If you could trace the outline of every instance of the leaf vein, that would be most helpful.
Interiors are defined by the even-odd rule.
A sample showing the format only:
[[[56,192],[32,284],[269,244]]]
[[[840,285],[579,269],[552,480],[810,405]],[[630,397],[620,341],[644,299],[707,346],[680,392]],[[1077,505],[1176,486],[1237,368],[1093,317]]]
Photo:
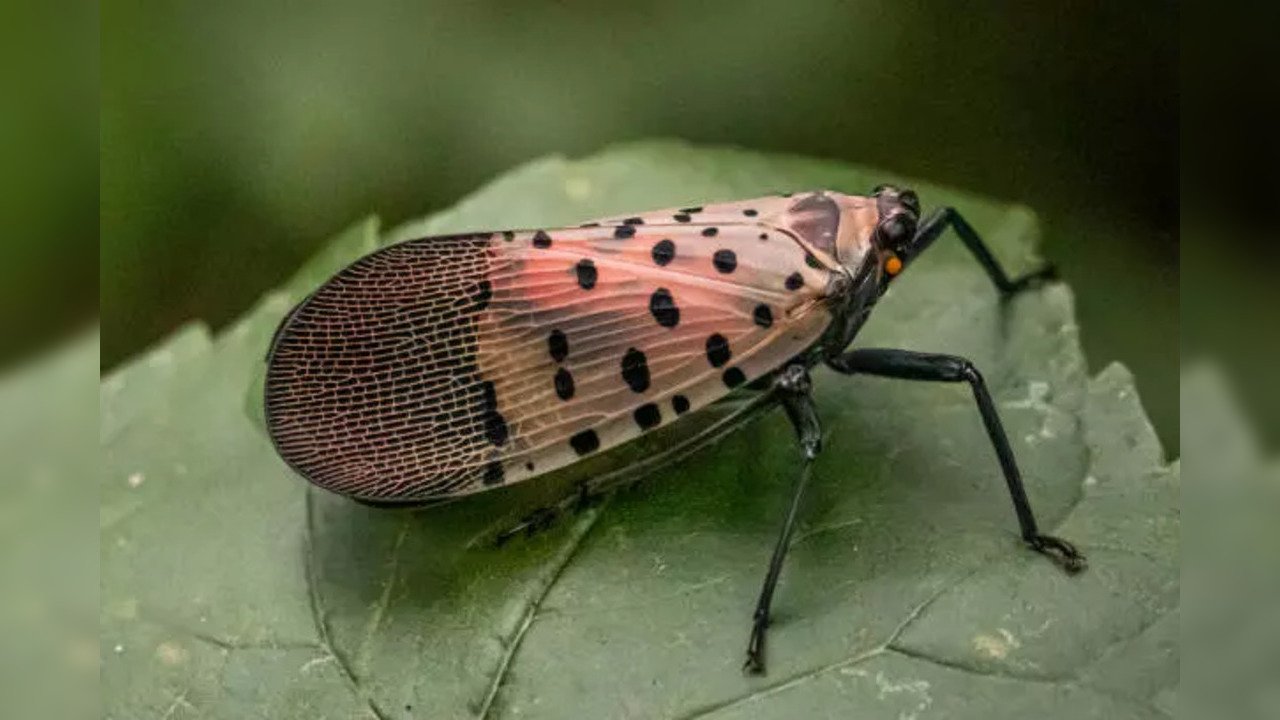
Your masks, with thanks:
[[[576,555],[587,536],[607,506],[610,498],[605,498],[601,505],[582,511],[586,518],[576,523],[569,543],[560,553],[559,561],[550,571],[547,580],[530,601],[519,626],[511,639],[506,643],[507,647],[491,682],[478,714],[480,720],[489,718],[502,685],[509,673],[515,654],[519,649],[525,636],[535,620],[541,605]]]
[[[314,528],[314,508],[313,493],[309,490],[305,490],[305,530],[304,561],[306,569],[305,576],[311,614],[321,648],[333,658],[350,690],[355,697],[366,703],[370,711],[377,720],[388,720],[388,716],[383,712],[360,684],[347,658],[337,650],[330,638],[328,626],[324,618],[324,609],[315,575],[313,532]]]
[[[393,590],[398,578],[401,551],[409,531],[409,518],[407,514],[402,520],[391,554],[387,576],[383,589],[378,601],[372,609],[356,652],[355,667],[366,669],[369,661],[370,648],[374,640],[375,635],[381,626],[389,607]]]
[[[746,703],[760,700],[810,681],[828,672],[857,665],[884,654],[926,610],[945,594],[977,571],[970,571],[943,586],[912,608],[903,619],[880,644],[868,650],[826,665],[804,671],[778,682],[740,696],[699,708],[685,715],[679,716],[679,720],[698,720]]]

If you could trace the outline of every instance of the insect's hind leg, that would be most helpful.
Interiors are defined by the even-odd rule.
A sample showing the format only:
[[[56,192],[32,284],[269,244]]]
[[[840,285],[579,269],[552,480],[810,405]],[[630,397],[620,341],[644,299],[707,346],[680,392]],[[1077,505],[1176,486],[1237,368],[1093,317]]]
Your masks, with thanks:
[[[862,374],[912,380],[944,382],[965,382],[970,385],[989,438],[996,452],[1018,519],[1023,540],[1034,550],[1049,557],[1068,573],[1073,574],[1086,568],[1086,559],[1072,544],[1062,539],[1041,533],[1026,494],[1021,475],[1005,432],[983,378],[971,361],[960,357],[892,349],[861,349],[826,360],[829,367],[844,374]]]
[[[578,482],[576,492],[567,495],[558,502],[554,504],[536,508],[511,527],[499,533],[494,539],[495,544],[501,546],[514,537],[521,534],[531,537],[552,527],[567,512],[577,513],[599,504],[606,496],[607,492],[592,492],[587,481]]]
[[[948,227],[953,228],[961,240],[1003,295],[1007,297],[1037,286],[1046,281],[1057,279],[1058,274],[1055,266],[1049,265],[1013,279],[1008,276],[978,233],[954,207],[944,207],[937,210],[919,224],[915,237],[911,242],[912,254],[917,255],[934,242]]]
[[[769,564],[768,570],[753,615],[753,622],[744,670],[752,674],[762,674],[765,669],[764,659],[765,637],[769,623],[772,599],[786,555],[803,495],[811,475],[812,465],[821,448],[821,428],[811,394],[811,382],[807,371],[802,365],[792,365],[785,368],[775,383],[775,389],[797,434],[803,453],[803,465],[793,491],[792,500]]]

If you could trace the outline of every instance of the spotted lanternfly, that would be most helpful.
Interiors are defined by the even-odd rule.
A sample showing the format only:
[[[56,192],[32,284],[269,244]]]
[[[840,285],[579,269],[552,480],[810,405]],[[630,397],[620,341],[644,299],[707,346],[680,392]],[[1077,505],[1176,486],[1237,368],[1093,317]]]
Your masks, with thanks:
[[[761,673],[770,605],[800,500],[822,440],[807,371],[821,362],[839,373],[970,384],[1008,487],[1026,543],[1073,573],[1084,567],[1084,558],[1070,543],[1039,532],[1011,449],[981,374],[967,359],[892,349],[846,350],[877,301],[900,272],[951,226],[1003,294],[1010,295],[1052,277],[1049,268],[1011,281],[972,227],[953,208],[941,208],[921,222],[919,201],[913,191],[883,185],[867,197],[820,191],[645,213],[567,228],[477,233],[410,240],[378,250],[351,264],[310,295],[282,322],[269,351],[264,403],[269,432],[282,458],[314,484],[361,501],[380,504],[419,503],[466,495],[540,476],[622,444],[716,402],[747,385],[762,387],[783,406],[799,437],[804,461],[754,615],[746,668]]]

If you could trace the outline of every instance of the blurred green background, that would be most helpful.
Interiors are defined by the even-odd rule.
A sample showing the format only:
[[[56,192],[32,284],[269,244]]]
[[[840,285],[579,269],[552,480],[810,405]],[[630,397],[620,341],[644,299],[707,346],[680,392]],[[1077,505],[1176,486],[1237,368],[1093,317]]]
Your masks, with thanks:
[[[65,338],[68,333],[94,324],[98,311],[98,129],[97,125],[99,36],[97,7],[18,2],[4,4],[0,13],[0,376],[12,365]]]
[[[359,217],[376,212],[389,224],[441,208],[515,164],[549,153],[583,155],[620,140],[663,137],[844,159],[1028,204],[1043,214],[1047,252],[1077,291],[1083,339],[1095,369],[1114,359],[1130,364],[1168,449],[1178,447],[1177,13],[1163,3],[876,2],[717,0],[702,3],[642,0],[627,3],[443,1],[269,3],[235,0],[221,3],[129,2],[102,6],[100,275],[103,367],[110,368],[183,322],[198,317],[222,327],[293,270],[322,240]]]

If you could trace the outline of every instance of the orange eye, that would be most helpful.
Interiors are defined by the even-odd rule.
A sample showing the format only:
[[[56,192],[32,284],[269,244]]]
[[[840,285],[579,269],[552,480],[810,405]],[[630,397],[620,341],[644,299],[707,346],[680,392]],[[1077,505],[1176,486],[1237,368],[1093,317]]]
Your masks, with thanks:
[[[902,261],[897,256],[890,256],[885,262],[884,269],[890,276],[894,276],[901,272],[903,265]]]

